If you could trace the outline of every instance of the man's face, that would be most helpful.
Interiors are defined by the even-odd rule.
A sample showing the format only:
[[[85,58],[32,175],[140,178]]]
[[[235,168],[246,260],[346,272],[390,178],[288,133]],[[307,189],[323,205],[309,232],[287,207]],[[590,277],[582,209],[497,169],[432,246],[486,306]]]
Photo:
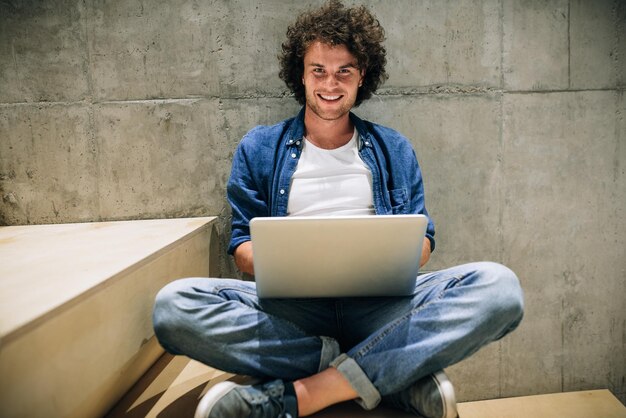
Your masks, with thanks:
[[[357,68],[357,59],[350,53],[345,45],[332,46],[315,40],[307,49],[304,58],[304,66],[303,83],[305,87],[307,109],[322,119],[327,120],[336,120],[347,115],[355,103],[358,89],[362,82],[364,73]]]

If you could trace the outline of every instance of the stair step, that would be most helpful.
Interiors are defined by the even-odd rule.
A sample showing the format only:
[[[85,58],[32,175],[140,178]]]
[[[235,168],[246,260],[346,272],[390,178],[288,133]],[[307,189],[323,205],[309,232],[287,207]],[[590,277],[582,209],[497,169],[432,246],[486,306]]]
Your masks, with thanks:
[[[154,298],[159,289],[175,278],[194,276],[209,276],[216,265],[210,262],[210,249],[215,217],[0,227],[0,396],[0,416],[15,417],[98,417],[103,415],[163,353],[153,334],[151,315]]]
[[[554,418],[560,417],[575,418],[626,418],[626,407],[607,389],[597,390],[557,393],[508,398],[463,403],[459,405],[459,414],[463,418]]]
[[[144,418],[191,417],[202,395],[214,385],[224,380],[231,380],[241,383],[250,383],[251,379],[217,370],[183,356],[174,356],[165,353],[155,364],[104,418]],[[556,418],[560,417],[577,418],[626,418],[626,409],[609,390],[595,390],[530,396],[458,403],[460,418]],[[381,406],[371,411],[365,411],[353,402],[346,402],[334,406],[311,416],[311,418],[408,418],[415,416]]]

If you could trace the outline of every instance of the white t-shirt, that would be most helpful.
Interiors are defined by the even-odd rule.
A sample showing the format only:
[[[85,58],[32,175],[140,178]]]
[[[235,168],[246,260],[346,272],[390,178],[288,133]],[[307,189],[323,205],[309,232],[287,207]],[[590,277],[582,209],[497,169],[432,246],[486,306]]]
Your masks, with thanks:
[[[326,215],[336,216],[359,215],[374,215],[371,172],[359,156],[357,145],[357,129],[350,141],[342,147],[329,150],[320,148],[314,145],[305,138],[301,155],[295,172],[292,177],[287,210],[289,216],[303,216]]]

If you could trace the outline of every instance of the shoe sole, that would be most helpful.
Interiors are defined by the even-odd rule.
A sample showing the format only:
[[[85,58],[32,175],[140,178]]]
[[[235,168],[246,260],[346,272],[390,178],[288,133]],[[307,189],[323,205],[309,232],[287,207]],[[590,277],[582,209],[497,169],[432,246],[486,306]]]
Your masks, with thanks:
[[[210,389],[201,400],[198,405],[194,414],[194,418],[208,418],[214,406],[217,402],[219,400],[229,392],[235,388],[242,386],[232,382],[228,381],[224,381],[217,384]]]
[[[443,418],[458,418],[458,413],[456,405],[455,393],[454,388],[451,382],[443,371],[440,371],[433,374],[433,377],[437,385],[442,396],[443,402]]]

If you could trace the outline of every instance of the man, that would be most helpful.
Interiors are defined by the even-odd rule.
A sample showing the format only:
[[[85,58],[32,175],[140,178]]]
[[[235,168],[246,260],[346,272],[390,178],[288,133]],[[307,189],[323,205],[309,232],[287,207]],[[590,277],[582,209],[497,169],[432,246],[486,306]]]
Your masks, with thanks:
[[[260,385],[241,386],[231,382],[218,383],[201,399],[196,417],[304,417],[341,401],[354,400],[368,410],[382,403],[425,417],[450,418],[457,416],[454,390],[442,369],[461,360],[514,329],[522,318],[522,295],[517,278],[509,269],[494,263],[475,263],[419,276],[412,297],[316,299],[258,299],[253,282],[228,279],[197,278],[174,281],[158,294],[154,315],[155,332],[162,345],[171,353],[185,355],[222,370],[262,378]],[[249,222],[255,216],[382,214],[418,213],[427,215],[420,169],[409,141],[393,130],[357,118],[349,111],[371,95],[385,78],[384,31],[365,7],[346,8],[335,0],[318,9],[305,13],[288,29],[281,59],[281,77],[304,107],[298,116],[273,126],[255,128],[243,138],[234,157],[227,195],[232,208],[232,237],[229,249],[240,271],[254,275],[253,247],[250,241]],[[434,225],[429,221],[420,263],[425,265],[434,247]],[[289,257],[307,257],[296,250]]]

